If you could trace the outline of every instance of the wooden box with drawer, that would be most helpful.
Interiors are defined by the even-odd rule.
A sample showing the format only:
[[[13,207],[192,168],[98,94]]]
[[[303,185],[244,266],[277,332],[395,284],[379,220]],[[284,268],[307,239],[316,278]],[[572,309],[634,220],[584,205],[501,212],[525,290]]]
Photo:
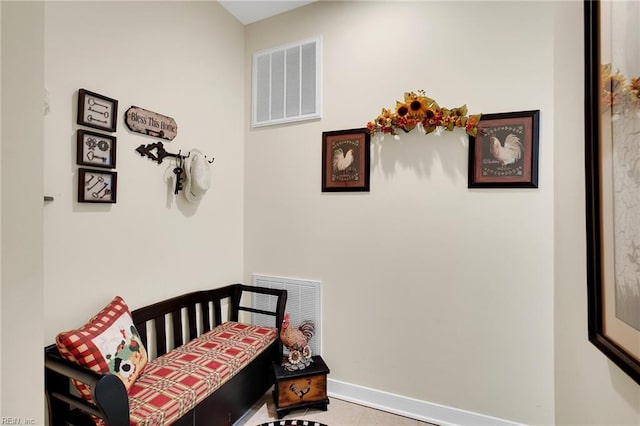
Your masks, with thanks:
[[[320,356],[312,356],[313,363],[308,367],[303,370],[295,371],[291,372],[286,370],[279,364],[273,363],[273,369],[275,376],[275,384],[273,393],[274,401],[278,418],[281,418],[292,410],[306,408],[315,407],[326,411],[329,400],[327,396],[327,374],[329,374],[329,369],[323,360]]]

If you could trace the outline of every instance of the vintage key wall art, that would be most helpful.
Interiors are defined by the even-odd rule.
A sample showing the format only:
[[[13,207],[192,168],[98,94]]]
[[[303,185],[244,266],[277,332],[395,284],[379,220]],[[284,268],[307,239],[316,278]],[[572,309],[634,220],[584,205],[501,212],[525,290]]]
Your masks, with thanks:
[[[78,168],[78,202],[99,203],[116,203],[117,177],[117,172],[102,171],[83,168]]]
[[[82,165],[112,169],[116,167],[116,137],[84,130],[77,130],[77,164]]]
[[[78,96],[78,109],[77,124],[86,126],[111,132],[115,132],[117,127],[117,117],[118,101],[114,99],[83,89],[79,89]]]

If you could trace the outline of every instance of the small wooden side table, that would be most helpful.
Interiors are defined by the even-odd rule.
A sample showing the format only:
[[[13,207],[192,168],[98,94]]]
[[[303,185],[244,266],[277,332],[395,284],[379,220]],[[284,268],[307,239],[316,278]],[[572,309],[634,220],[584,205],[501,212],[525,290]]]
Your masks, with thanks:
[[[326,411],[329,400],[327,396],[327,375],[330,371],[323,360],[320,356],[312,356],[313,363],[305,369],[291,372],[284,369],[281,365],[274,362],[272,365],[276,383],[274,387],[273,396],[277,414],[279,419],[290,412],[290,410],[314,407]]]

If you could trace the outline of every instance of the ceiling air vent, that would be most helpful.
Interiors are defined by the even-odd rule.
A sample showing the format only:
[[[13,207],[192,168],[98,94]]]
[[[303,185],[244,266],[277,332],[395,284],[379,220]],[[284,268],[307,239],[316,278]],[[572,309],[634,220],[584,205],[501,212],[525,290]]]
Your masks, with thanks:
[[[257,127],[311,119],[321,118],[321,89],[320,85],[321,71],[321,45],[320,37],[257,52],[253,56],[252,97],[252,127]]]

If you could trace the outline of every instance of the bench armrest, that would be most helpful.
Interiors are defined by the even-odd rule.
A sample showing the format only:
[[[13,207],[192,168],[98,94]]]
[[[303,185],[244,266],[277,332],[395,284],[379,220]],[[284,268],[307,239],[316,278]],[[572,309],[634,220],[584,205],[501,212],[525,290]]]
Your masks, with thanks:
[[[73,424],[86,424],[91,421],[89,416],[93,416],[103,419],[108,426],[129,426],[129,412],[127,391],[120,379],[114,375],[108,374],[104,375],[69,361],[60,356],[55,345],[51,345],[45,348],[45,385],[47,400],[50,407],[50,412],[49,424],[55,425],[68,423]],[[89,386],[91,390],[92,398],[95,404],[90,403],[73,393],[70,388],[70,379],[75,379]]]

